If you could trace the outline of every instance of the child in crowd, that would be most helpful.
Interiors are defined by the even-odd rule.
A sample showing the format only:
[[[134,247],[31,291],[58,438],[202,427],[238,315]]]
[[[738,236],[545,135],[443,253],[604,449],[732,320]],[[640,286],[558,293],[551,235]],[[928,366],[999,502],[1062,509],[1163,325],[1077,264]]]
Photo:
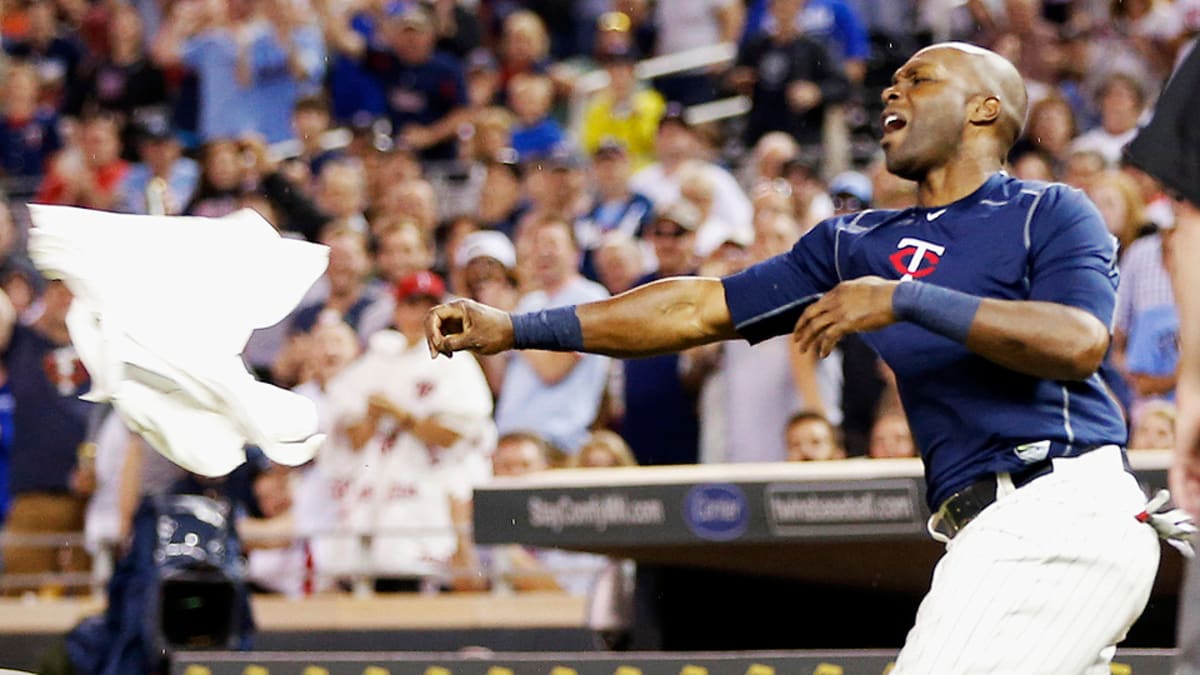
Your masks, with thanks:
[[[801,411],[792,416],[785,429],[785,438],[788,461],[825,461],[845,458],[845,452],[839,440],[837,431],[823,415],[809,411]]]
[[[621,436],[610,430],[602,429],[593,432],[577,454],[572,457],[568,466],[572,468],[602,468],[636,466],[637,461],[628,445]]]
[[[565,137],[563,129],[550,113],[553,102],[553,85],[548,77],[535,74],[521,74],[513,77],[508,88],[509,98],[516,120],[511,131],[511,145],[522,161],[549,154],[555,148],[561,145]]]
[[[885,412],[877,418],[872,428],[870,439],[869,454],[870,458],[907,458],[916,457],[916,450],[905,414],[899,411]]]
[[[1136,412],[1128,446],[1129,450],[1168,449],[1175,447],[1175,422],[1177,413],[1175,403],[1163,400],[1152,400],[1143,404]]]

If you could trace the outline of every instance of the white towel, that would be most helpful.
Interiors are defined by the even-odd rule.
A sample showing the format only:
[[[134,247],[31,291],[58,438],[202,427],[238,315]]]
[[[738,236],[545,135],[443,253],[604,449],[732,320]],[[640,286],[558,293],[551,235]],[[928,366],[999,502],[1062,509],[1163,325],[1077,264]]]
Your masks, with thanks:
[[[110,402],[130,428],[144,437],[154,448],[189,471],[208,476],[224,475],[245,461],[244,445],[255,444],[274,462],[295,466],[311,459],[325,437],[318,433],[315,406],[307,398],[256,380],[245,367],[240,355],[252,330],[276,324],[287,316],[328,265],[328,247],[283,238],[258,214],[246,208],[223,218],[126,215],[59,206],[29,205],[33,223],[28,252],[46,277],[62,279],[76,296],[66,320],[72,341],[91,378],[91,389],[83,398]]]

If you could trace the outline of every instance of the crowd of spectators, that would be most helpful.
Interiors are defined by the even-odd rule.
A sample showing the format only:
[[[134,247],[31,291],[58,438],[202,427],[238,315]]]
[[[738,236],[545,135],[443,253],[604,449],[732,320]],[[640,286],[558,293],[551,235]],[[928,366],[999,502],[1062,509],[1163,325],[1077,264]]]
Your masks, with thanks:
[[[0,15],[0,171],[7,198],[0,206],[0,275],[5,378],[0,394],[0,512],[6,535],[3,584],[11,591],[50,586],[39,573],[86,570],[87,554],[74,540],[35,554],[28,536],[89,531],[88,549],[125,537],[138,499],[185,479],[102,408],[78,399],[88,384],[65,327],[70,290],[41,278],[22,253],[29,201],[129,212],[217,217],[251,207],[285,234],[329,246],[329,269],[288,319],[253,334],[244,357],[258,377],[313,398],[330,441],[312,464],[292,470],[259,465],[245,490],[252,528],[285,542],[251,560],[264,589],[297,594],[373,579],[378,590],[480,588],[479,565],[503,563],[511,588],[574,586],[534,568],[536,552],[474,550],[469,538],[469,490],[494,476],[566,467],[911,457],[917,454],[891,374],[859,338],[847,338],[833,355],[820,361],[783,336],[754,348],[735,342],[637,361],[543,351],[431,361],[421,341],[421,316],[435,303],[462,296],[515,312],[599,299],[669,275],[726,275],[782,252],[821,219],[869,208],[904,208],[915,203],[913,186],[885,172],[874,149],[880,92],[897,66],[922,44],[954,38],[989,46],[1014,61],[1027,79],[1033,106],[1010,167],[1021,178],[1064,181],[1089,193],[1120,245],[1121,285],[1112,352],[1102,373],[1133,422],[1132,447],[1170,446],[1177,326],[1170,285],[1172,205],[1168,195],[1120,156],[1200,25],[1200,2],[1190,0],[352,0],[18,0]],[[719,42],[735,46],[733,57],[711,56]],[[661,68],[648,80],[641,65],[653,56]]]

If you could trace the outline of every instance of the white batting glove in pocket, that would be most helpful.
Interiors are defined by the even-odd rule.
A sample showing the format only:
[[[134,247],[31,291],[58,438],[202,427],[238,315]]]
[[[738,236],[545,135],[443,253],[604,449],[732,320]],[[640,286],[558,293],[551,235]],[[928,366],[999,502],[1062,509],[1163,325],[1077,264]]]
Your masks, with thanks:
[[[1159,537],[1175,548],[1186,558],[1193,558],[1194,551],[1191,539],[1198,529],[1190,516],[1184,509],[1176,508],[1160,511],[1170,499],[1170,492],[1163,488],[1146,504],[1142,512],[1134,516],[1137,520],[1148,524],[1155,529]]]

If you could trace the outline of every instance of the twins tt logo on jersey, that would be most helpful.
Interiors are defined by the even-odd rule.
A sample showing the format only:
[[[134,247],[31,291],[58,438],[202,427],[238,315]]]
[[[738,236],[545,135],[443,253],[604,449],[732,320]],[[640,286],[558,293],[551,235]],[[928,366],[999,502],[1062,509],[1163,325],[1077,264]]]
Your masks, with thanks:
[[[897,251],[890,255],[889,259],[896,271],[902,275],[901,280],[921,279],[934,271],[945,251],[943,246],[915,238],[906,237],[901,239],[897,245]]]

